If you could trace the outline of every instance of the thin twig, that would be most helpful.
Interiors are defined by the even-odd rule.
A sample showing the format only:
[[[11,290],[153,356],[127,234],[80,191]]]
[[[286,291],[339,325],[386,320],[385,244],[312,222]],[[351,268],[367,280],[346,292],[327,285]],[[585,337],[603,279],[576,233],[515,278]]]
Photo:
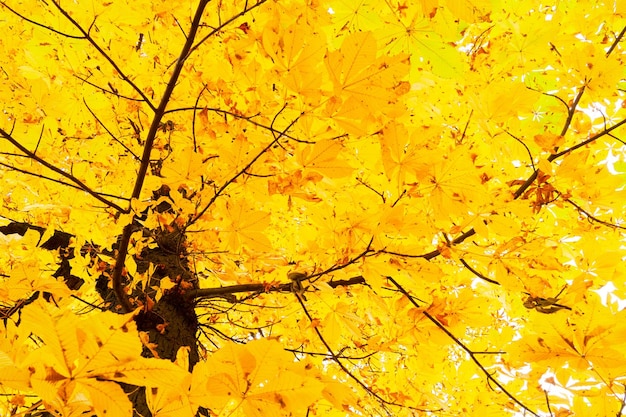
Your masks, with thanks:
[[[127,96],[120,94],[117,92],[104,88],[96,84],[91,82],[85,78],[82,77],[78,75],[74,74],[74,76],[83,82],[103,92],[104,93],[112,95],[126,100],[138,102],[144,102],[144,98],[136,98]]]
[[[171,113],[187,111],[207,110],[223,116],[225,118],[228,116],[245,121],[253,125],[269,131],[273,134],[278,134],[282,133],[272,127],[253,120],[254,118],[260,116],[257,114],[250,116],[243,115],[230,111],[219,108],[201,107],[193,106],[195,107],[183,107],[170,109],[165,112],[166,114]],[[300,143],[309,144],[313,144],[316,142],[304,140],[288,134],[285,131],[282,136],[287,139]],[[342,135],[331,139],[337,139],[346,135]]]
[[[409,258],[420,258],[428,260],[435,258],[441,254],[440,250],[436,249],[430,252],[423,254],[418,254],[418,255],[399,253],[401,252],[390,251],[383,249],[377,253],[384,253],[396,256],[404,257]],[[450,246],[456,245],[463,242],[470,237],[476,234],[476,232],[472,227],[471,229],[463,233],[459,236],[450,242]]]
[[[275,285],[264,283],[242,284],[229,286],[210,288],[203,288],[191,290],[185,293],[185,298],[190,299],[197,299],[212,298],[243,293],[259,293],[282,292],[291,292],[292,288],[292,282],[276,284]],[[361,285],[368,285],[362,276],[357,276],[349,279],[332,281],[327,283],[330,287],[335,288],[340,286]]]
[[[285,133],[296,123],[299,117],[291,122],[283,131],[278,133],[272,141],[270,142],[263,148],[238,172],[221,186],[215,193],[206,205],[191,219],[189,221],[185,227],[185,230],[200,219],[213,204],[222,193],[241,176],[245,174],[248,169],[266,152],[283,137]]]
[[[442,410],[427,410],[415,407],[408,406],[390,401],[383,398],[375,392],[371,388],[352,373],[341,360],[342,358],[340,354],[335,353],[333,349],[326,340],[317,326],[311,326],[318,337],[318,338],[326,348],[328,351],[328,355],[341,369],[346,375],[360,386],[369,394],[375,398],[382,404],[402,407],[425,412],[436,412]],[[301,306],[305,314],[311,323],[314,323],[315,321],[305,304],[301,295],[297,292],[293,292]]]
[[[302,349],[296,349],[284,348],[285,351],[291,352],[297,354],[328,357],[328,352],[316,352],[306,351]],[[347,356],[340,353],[336,356],[341,359],[352,360],[364,360],[369,358],[377,354],[379,352],[372,352],[366,355],[358,356]]]
[[[604,136],[623,125],[626,124],[626,119],[623,119],[611,127],[607,128],[588,139],[580,143],[555,154],[550,155],[547,159],[548,162],[552,162],[558,158],[595,141]],[[383,250],[379,252],[403,257],[412,258],[422,258],[428,260],[435,258],[441,254],[439,250],[434,250],[428,253],[419,255],[407,254],[396,252]],[[535,170],[527,179],[516,191],[514,194],[514,199],[518,199],[536,179],[538,175],[538,170]],[[476,233],[474,229],[472,228],[455,239],[450,243],[453,245],[459,244]]]
[[[500,283],[499,282],[489,278],[477,271],[467,263],[464,259],[460,259],[461,263],[471,272],[479,278],[496,285],[500,285]]]
[[[100,194],[94,191],[76,177],[49,163],[32,152],[25,147],[11,136],[12,135],[0,127],[0,135],[18,149],[26,156],[34,160],[40,164],[60,175],[68,179],[75,184],[82,190],[86,192],[98,200],[121,213],[127,212],[123,208],[105,198]]]
[[[473,115],[473,109],[472,109],[469,114],[468,119],[465,125],[464,129],[462,133],[461,139],[456,142],[461,145],[466,135],[466,133],[470,123],[472,115]]]
[[[145,94],[125,73],[119,66],[114,59],[110,57],[98,43],[94,40],[89,31],[95,22],[95,17],[89,30],[85,30],[66,10],[62,8],[58,0],[53,0],[52,2],[62,15],[80,31],[83,35],[84,39],[88,40],[91,45],[97,50],[102,57],[104,57],[126,83],[134,89],[150,108],[156,112],[156,108]],[[206,5],[205,0],[200,3]]]
[[[219,32],[226,26],[240,17],[243,16],[250,11],[264,4],[268,0],[261,0],[256,3],[249,7],[248,8],[247,2],[242,11],[236,14],[223,22],[220,21],[219,26],[211,30],[211,32],[206,35],[202,38],[194,45],[190,49],[187,56],[195,51],[200,45],[213,36]]]
[[[96,120],[105,130],[111,137],[111,138],[119,144],[137,160],[139,160],[139,157],[127,146],[116,137],[106,126],[91,109],[84,98],[83,97],[83,102],[85,106],[91,114]]]
[[[618,225],[608,222],[602,220],[592,215],[570,199],[566,199],[565,201],[572,205],[581,213],[585,215],[588,219],[604,225],[609,227],[616,228],[624,230],[626,230],[626,227]]]
[[[611,46],[607,51],[605,56],[608,58],[612,52],[616,47],[623,37],[626,32],[626,25],[618,35],[615,40]]]
[[[568,107],[568,116],[561,131],[560,136],[565,136],[570,126],[577,107],[581,99],[586,87],[586,84],[581,87],[581,88],[574,99],[572,105]]]
[[[39,174],[15,167],[11,165],[0,162],[0,166],[4,166],[5,168],[19,172],[28,175],[43,179],[60,184],[64,186],[70,187],[79,190],[83,191],[83,189],[77,185],[59,180],[54,178]],[[107,193],[95,192],[99,195],[104,197],[108,197],[126,201],[130,201],[128,198],[115,195]],[[22,155],[17,156],[28,158],[28,156]]]
[[[196,128],[196,115],[198,107],[198,104],[203,93],[207,88],[207,84],[204,84],[203,87],[198,95],[194,106],[192,122],[192,134],[193,140],[194,152],[197,152]]]
[[[520,139],[509,132],[505,131],[507,134],[523,146],[526,150],[529,156],[530,163],[534,171],[536,169],[533,156],[530,150],[526,144]]]
[[[558,158],[579,148],[591,143],[604,136],[607,135],[614,130],[618,128],[626,123],[626,119],[624,119],[612,126],[594,135],[588,139],[578,144],[564,150],[558,153],[551,155],[548,159],[549,162],[551,162]]]
[[[545,398],[548,411],[550,415],[550,417],[554,417],[553,413],[552,412],[549,400],[549,397],[547,392],[544,388],[543,392],[544,391]]]
[[[485,375],[488,380],[499,388],[504,394],[521,407],[533,415],[539,417],[539,415],[524,404],[514,396],[496,379],[493,376],[480,362],[476,357],[476,354],[455,336],[442,324],[425,310],[422,313],[468,354],[470,358],[479,368]],[[387,277],[390,282],[404,295],[408,298],[408,299],[415,307],[420,308],[420,307],[410,294],[396,281],[391,277]]]
[[[6,8],[14,14],[23,20],[28,22],[36,26],[40,27],[67,38],[76,39],[86,39],[85,36],[72,35],[62,32],[51,27],[40,23],[26,17],[10,7],[3,1],[0,4]]]
[[[309,277],[311,283],[317,281],[320,277],[331,273],[345,268],[355,263],[360,259],[365,257],[373,253],[373,251],[371,248],[374,238],[372,237],[363,251],[353,258],[339,265],[335,265],[321,272],[314,274]]]

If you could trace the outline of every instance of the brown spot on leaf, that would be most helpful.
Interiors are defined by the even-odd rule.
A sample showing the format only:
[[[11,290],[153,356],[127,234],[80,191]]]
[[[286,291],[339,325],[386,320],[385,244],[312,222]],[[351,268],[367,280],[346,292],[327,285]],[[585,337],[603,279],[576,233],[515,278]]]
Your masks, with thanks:
[[[274,395],[274,399],[280,406],[280,408],[286,408],[286,404],[283,398],[279,393],[275,393]]]

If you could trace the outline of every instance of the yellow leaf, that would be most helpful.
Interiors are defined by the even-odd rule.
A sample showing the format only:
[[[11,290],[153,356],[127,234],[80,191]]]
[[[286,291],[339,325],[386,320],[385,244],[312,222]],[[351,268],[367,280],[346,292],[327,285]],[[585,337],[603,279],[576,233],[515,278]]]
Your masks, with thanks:
[[[202,367],[206,373],[206,397],[203,404],[210,406],[221,415],[232,413],[249,416],[282,415],[297,414],[305,411],[310,404],[321,396],[323,385],[318,379],[310,377],[301,364],[294,363],[293,357],[283,350],[280,344],[276,340],[260,339],[243,345],[232,343],[227,345],[211,356],[206,366]]]
[[[382,159],[386,174],[389,179],[396,178],[400,185],[404,184],[407,174],[412,172],[419,166],[420,160],[418,153],[419,149],[415,144],[411,142],[409,132],[405,126],[396,123],[392,123],[385,128],[380,136],[380,143],[382,151]]]
[[[470,1],[466,0],[447,0],[446,3],[447,8],[457,17],[468,22],[474,22],[481,19],[490,12],[491,7],[491,3],[487,0]]]
[[[75,362],[79,357],[79,345],[76,330],[79,324],[76,316],[72,314],[67,314],[63,315],[51,308],[44,308],[44,303],[38,303],[29,306],[23,310],[23,320],[26,326],[44,342],[47,353],[52,356],[48,358],[47,365],[66,378],[71,378],[76,371],[77,363]],[[36,361],[35,357],[31,360]]]
[[[128,397],[120,385],[113,382],[94,380],[83,380],[76,385],[75,392],[78,398],[82,396],[78,393],[86,393],[95,412],[100,416],[110,415],[125,416],[131,415],[133,406]]]
[[[537,135],[535,135],[534,138],[535,143],[543,150],[549,152],[555,152],[558,147],[564,143],[564,139],[562,136],[558,135],[548,132],[545,133]]]
[[[298,162],[304,167],[318,172],[324,175],[333,178],[349,176],[353,170],[348,163],[343,160],[340,155],[344,148],[340,140],[319,140],[315,145],[306,147],[298,156]]]
[[[231,250],[239,252],[243,245],[251,249],[261,251],[272,247],[272,243],[264,232],[270,224],[271,214],[257,209],[246,198],[241,200],[229,202],[226,207],[228,216],[230,221],[224,232],[229,235],[228,243]]]
[[[204,157],[200,152],[195,150],[193,146],[187,146],[178,151],[178,150],[169,158],[165,162],[161,170],[161,175],[166,178],[170,187],[176,189],[178,185],[182,184],[187,185],[197,184],[201,182],[201,176],[207,170],[203,163]]]
[[[191,404],[188,394],[189,385],[191,378],[178,385],[172,385],[168,387],[163,387],[148,389],[146,395],[147,403],[153,417],[186,417],[195,415],[198,405]]]
[[[187,375],[187,371],[167,359],[147,358],[140,357],[120,363],[119,365],[104,367],[100,367],[89,373],[92,377],[122,382],[133,385],[152,387],[178,385]]]
[[[341,46],[340,50],[329,53],[326,61],[335,89],[335,94],[339,95],[341,89],[351,87],[361,81],[360,74],[375,61],[377,50],[376,41],[371,32],[357,32],[347,37]]]
[[[0,385],[9,388],[17,390],[28,390],[29,388],[30,373],[25,369],[20,368],[16,366],[0,366],[0,374],[2,377],[0,380]],[[3,355],[4,356],[3,352],[0,352],[0,361]]]

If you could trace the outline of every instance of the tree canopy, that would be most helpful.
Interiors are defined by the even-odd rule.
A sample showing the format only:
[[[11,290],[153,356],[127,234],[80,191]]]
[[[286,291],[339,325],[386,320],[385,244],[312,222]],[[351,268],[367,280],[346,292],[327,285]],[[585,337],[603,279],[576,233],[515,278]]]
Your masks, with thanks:
[[[0,5],[0,180],[2,184],[0,219],[0,414],[32,416],[369,416],[621,416],[626,400],[625,310],[626,150],[622,127],[626,122],[625,1],[443,0],[217,0],[72,2],[57,0],[1,0]]]

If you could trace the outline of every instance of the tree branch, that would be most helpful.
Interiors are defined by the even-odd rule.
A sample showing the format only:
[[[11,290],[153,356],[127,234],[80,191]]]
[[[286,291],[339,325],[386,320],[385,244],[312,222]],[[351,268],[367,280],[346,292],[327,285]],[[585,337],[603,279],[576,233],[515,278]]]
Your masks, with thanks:
[[[461,258],[460,260],[463,265],[471,272],[476,276],[479,278],[496,285],[500,285],[500,283],[499,282],[489,278],[477,271],[466,262],[465,260]]]
[[[341,355],[334,352],[334,351],[326,340],[317,326],[312,326],[313,330],[317,334],[318,338],[326,348],[330,357],[341,369],[344,373],[364,389],[367,393],[371,395],[382,404],[402,407],[425,412],[436,412],[441,411],[441,409],[435,410],[428,410],[396,403],[385,399],[375,392],[371,388],[352,373],[341,360]],[[301,295],[295,291],[294,293],[305,314],[311,323],[314,323],[315,321],[306,306]]]
[[[91,45],[99,52],[101,56],[105,58],[109,63],[117,72],[123,80],[135,90],[142,98],[149,107],[154,111],[156,111],[155,107],[147,96],[143,92],[124,72],[117,64],[100,46],[91,36],[88,29],[87,32],[66,10],[62,8],[58,0],[53,0],[52,2],[62,15],[76,27],[83,35],[83,39],[88,40]],[[95,17],[92,25],[95,23]],[[204,4],[204,1],[200,2]]]
[[[28,175],[29,175],[49,181],[53,182],[69,187],[79,190],[83,191],[83,188],[71,183],[66,182],[50,177],[40,174],[35,173],[22,169],[15,167],[11,165],[0,162],[0,166],[2,166],[8,169]],[[129,201],[129,198],[122,197],[107,193],[95,192],[97,194],[104,197],[108,197],[125,201]],[[15,155],[18,156],[27,158],[29,156],[19,155]]]
[[[112,139],[118,143],[128,152],[133,156],[135,160],[139,160],[139,157],[127,146],[118,139],[107,127],[92,110],[89,106],[84,98],[83,99],[83,103],[90,113],[96,120],[105,130],[111,137]]]
[[[356,256],[343,263],[339,265],[335,265],[321,272],[312,275],[306,278],[314,282],[322,276],[345,268],[357,262],[358,260],[367,256],[373,252],[371,248],[373,241],[373,237],[372,237],[363,251]],[[311,278],[316,278],[312,280]]]
[[[439,321],[426,311],[424,309],[423,314],[440,329],[468,354],[470,358],[479,368],[485,375],[488,380],[493,383],[508,397],[525,410],[534,416],[539,417],[539,415],[520,401],[514,396],[496,379],[492,375],[480,362],[476,357],[476,353],[470,349],[447,329]],[[420,308],[420,307],[411,295],[396,281],[391,277],[387,277],[388,279],[415,307]]]
[[[609,128],[607,128],[593,136],[582,142],[578,144],[564,150],[558,153],[550,155],[547,161],[551,162],[560,157],[575,150],[593,142],[602,137],[609,134],[609,133],[618,128],[626,123],[626,119],[624,119]]]
[[[611,46],[607,51],[605,56],[608,58],[612,52],[616,47],[623,37],[626,32],[626,25],[622,30],[616,37],[616,38]]]
[[[49,163],[26,148],[11,136],[12,135],[0,127],[0,135],[18,149],[26,156],[36,161],[47,168],[63,176],[71,181],[79,187],[82,190],[86,192],[98,200],[121,213],[127,212],[123,208],[103,197],[98,193],[94,191],[81,181],[72,175]]]
[[[144,146],[141,162],[132,194],[131,199],[139,199],[149,165],[151,152],[159,127],[159,126],[177,82],[201,22],[203,11],[210,0],[200,0],[191,25],[190,31],[160,102],[159,106],[155,112]],[[115,266],[112,277],[112,284],[118,300],[126,313],[132,309],[128,296],[125,291],[122,281],[122,274],[132,231],[132,221],[124,227],[118,250]]]
[[[87,79],[75,74],[74,76],[85,83],[103,92],[126,100],[138,102],[142,102],[146,101],[142,98],[135,98],[123,95],[99,86],[97,84],[93,83],[88,80]]]
[[[212,298],[227,295],[233,295],[237,293],[251,292],[256,293],[283,292],[292,292],[292,282],[270,285],[264,283],[246,284],[242,284],[222,287],[210,288],[204,288],[191,290],[185,293],[185,299],[191,299]],[[358,276],[343,280],[331,281],[327,284],[332,287],[356,285],[362,284],[367,285],[363,276]]]
[[[569,129],[572,120],[579,102],[585,90],[586,86],[584,84],[577,94],[571,106],[568,106],[568,116],[561,131],[560,136],[564,136]]]
[[[71,35],[57,30],[49,26],[40,23],[26,17],[10,7],[3,1],[0,4],[6,8],[14,14],[23,20],[28,22],[36,26],[40,27],[67,38],[76,39],[86,39],[85,36],[81,36]]]
[[[558,158],[595,141],[604,136],[623,125],[626,124],[626,119],[623,119],[611,127],[607,128],[586,140],[580,143],[555,154],[550,155],[547,159],[548,162],[551,162]],[[440,250],[434,250],[428,253],[424,254],[415,255],[383,250],[379,253],[386,253],[392,255],[410,258],[422,258],[428,260],[432,259],[440,255]],[[536,169],[516,191],[514,194],[514,199],[518,199],[530,186],[536,179],[539,173],[540,172]],[[473,228],[454,239],[449,245],[455,245],[464,241],[476,233]],[[579,97],[581,93],[577,96]]]
[[[570,199],[568,199],[564,200],[573,206],[581,213],[587,217],[590,221],[594,221],[598,223],[609,227],[616,228],[624,230],[626,230],[626,227],[618,225],[608,222],[602,220],[592,215],[577,204]]]
[[[202,210],[196,214],[193,218],[189,220],[184,229],[186,229],[200,219],[213,204],[220,195],[233,183],[242,175],[266,152],[283,137],[284,133],[290,129],[295,124],[299,118],[296,118],[281,132],[275,135],[274,139],[269,143],[252,158],[249,163],[220,187]],[[280,112],[276,115],[280,114]]]
[[[245,14],[254,9],[260,6],[268,0],[261,0],[256,3],[249,7],[248,8],[247,1],[243,10],[239,13],[231,17],[225,21],[220,23],[218,27],[212,29],[210,33],[206,35],[202,38],[194,45],[189,49],[188,53],[185,58],[190,54],[194,52],[199,46],[211,37],[222,30],[226,26]]]
[[[258,116],[258,114],[250,116],[243,115],[230,111],[219,108],[201,107],[194,106],[192,107],[183,107],[167,110],[165,114],[186,111],[190,111],[205,110],[213,112],[219,115],[227,116],[246,121],[253,125],[269,131],[273,134],[282,134],[282,137],[292,140],[299,143],[314,144],[314,142],[304,140],[280,131],[273,128],[274,125],[270,126],[254,121],[253,118]]]

